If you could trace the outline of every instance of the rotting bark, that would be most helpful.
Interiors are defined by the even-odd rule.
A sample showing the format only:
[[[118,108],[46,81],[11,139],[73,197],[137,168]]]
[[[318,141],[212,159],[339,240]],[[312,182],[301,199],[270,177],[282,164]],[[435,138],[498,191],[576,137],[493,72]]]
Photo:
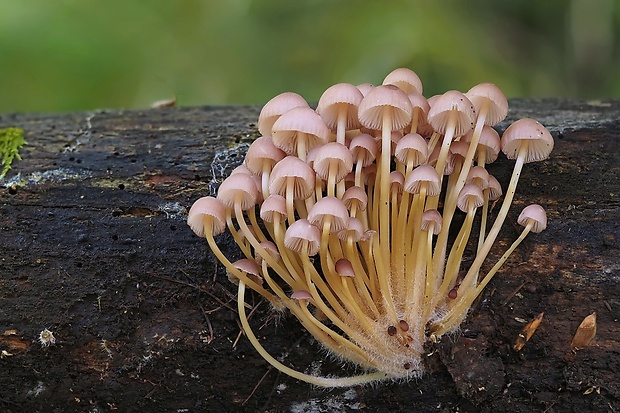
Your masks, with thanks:
[[[620,411],[620,255],[620,102],[511,101],[509,121],[529,115],[543,122],[556,138],[556,148],[548,161],[525,166],[508,222],[515,221],[522,206],[535,202],[546,207],[550,225],[545,232],[529,237],[512,256],[472,310],[459,335],[443,339],[428,361],[434,370],[419,381],[330,390],[318,389],[276,373],[241,336],[233,301],[235,292],[203,241],[194,236],[184,222],[186,210],[196,198],[211,193],[221,179],[242,160],[247,143],[258,137],[254,123],[259,111],[254,107],[215,107],[129,111],[101,111],[63,115],[0,115],[0,127],[23,127],[28,144],[0,188],[0,369],[0,408],[4,411],[178,411],[211,411],[328,412],[361,410],[375,412],[528,411]],[[251,321],[261,342],[272,354],[299,369],[317,369],[323,374],[342,374],[352,370],[328,359],[292,317],[274,315],[256,296],[248,296],[254,310]],[[596,310],[599,330],[591,347],[571,352],[570,340],[582,319]],[[525,323],[544,310],[544,320],[530,341],[517,353],[511,347]],[[518,235],[519,229],[506,224],[492,253],[497,258]],[[510,176],[512,163],[503,158],[488,167],[504,184]],[[38,344],[38,334],[46,327],[54,333],[57,343],[46,348]],[[237,253],[225,236],[219,239],[229,257]]]

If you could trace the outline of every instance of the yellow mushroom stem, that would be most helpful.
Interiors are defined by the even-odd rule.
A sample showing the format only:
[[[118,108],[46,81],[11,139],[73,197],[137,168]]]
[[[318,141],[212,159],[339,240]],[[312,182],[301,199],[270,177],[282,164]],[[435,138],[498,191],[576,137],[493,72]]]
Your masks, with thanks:
[[[497,217],[475,259],[468,271],[463,281],[462,285],[470,285],[473,279],[478,277],[478,273],[492,246],[504,222],[513,199],[516,192],[516,188],[528,149],[528,145],[527,141],[522,141],[517,157],[509,185]]]
[[[431,326],[431,331],[438,336],[452,330],[462,322],[469,308],[474,301],[509,257],[525,238],[529,233],[535,224],[534,220],[529,220],[521,234],[513,243],[508,250],[504,253],[479,284],[465,289],[460,293],[454,306],[439,322],[435,323]],[[462,286],[466,285],[464,279]]]
[[[337,137],[337,142],[343,145],[345,144],[345,138],[347,119],[347,112],[348,108],[346,104],[340,104],[338,108],[337,123],[336,127]]]
[[[380,251],[383,260],[390,260],[390,215],[389,211],[390,187],[391,189],[390,180],[391,148],[392,122],[392,109],[388,106],[385,107],[383,116],[382,133],[381,137],[382,151],[380,158],[380,163],[377,175],[380,180],[380,191],[378,211],[379,213],[379,233]],[[389,271],[389,264],[387,267]],[[388,276],[389,273],[384,276]]]
[[[464,222],[456,238],[449,254],[446,266],[445,274],[437,294],[436,303],[445,298],[450,288],[454,287],[459,270],[463,254],[468,241],[474,219],[476,211],[476,207],[470,205]]]
[[[269,162],[264,162],[262,166],[261,183],[261,189],[264,200],[268,198],[270,193],[269,190],[269,184],[271,171],[274,165]]]
[[[244,282],[249,285],[252,289],[268,300],[274,307],[278,308],[278,298],[251,279],[241,271],[236,268],[221,251],[215,241],[211,232],[209,231],[205,231],[205,237],[212,251],[216,257],[225,267],[233,275],[242,282]],[[211,224],[207,222],[205,226]]]
[[[347,387],[371,382],[385,379],[389,377],[384,373],[377,372],[364,374],[356,376],[340,378],[334,378],[314,376],[303,373],[293,369],[285,365],[277,360],[268,353],[260,343],[254,334],[250,326],[245,313],[245,303],[244,299],[245,291],[245,282],[240,279],[238,289],[238,294],[237,305],[240,319],[244,332],[253,346],[267,362],[280,371],[292,377],[314,385],[325,387]]]

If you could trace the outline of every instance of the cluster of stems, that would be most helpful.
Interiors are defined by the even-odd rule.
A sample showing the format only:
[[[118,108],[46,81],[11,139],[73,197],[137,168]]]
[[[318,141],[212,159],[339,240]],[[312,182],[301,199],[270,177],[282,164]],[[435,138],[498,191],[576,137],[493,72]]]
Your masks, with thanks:
[[[238,307],[243,329],[254,346],[269,363],[290,376],[321,386],[348,386],[377,380],[419,377],[424,371],[425,344],[458,329],[475,299],[529,232],[541,232],[546,226],[546,214],[540,205],[528,205],[517,218],[525,230],[493,266],[486,262],[513,200],[522,165],[547,158],[553,147],[553,138],[541,124],[529,118],[516,121],[500,136],[492,127],[507,117],[508,101],[494,84],[479,84],[465,93],[452,91],[427,99],[423,97],[421,80],[410,69],[397,69],[388,75],[381,86],[338,84],[327,89],[313,110],[300,95],[288,92],[277,96],[265,105],[257,122],[261,136],[250,146],[244,162],[221,185],[216,196],[198,199],[189,212],[188,223],[196,234],[206,238],[211,248],[238,287]],[[296,371],[268,354],[254,335],[245,314],[244,299],[246,287],[256,291],[278,309],[288,309],[318,342],[341,360],[351,361],[366,372],[350,377],[320,377]],[[498,157],[500,150],[516,163],[506,191],[484,167]],[[229,230],[245,258],[232,263],[221,251],[213,236]],[[495,202],[501,205],[491,224],[489,217],[490,205]]]

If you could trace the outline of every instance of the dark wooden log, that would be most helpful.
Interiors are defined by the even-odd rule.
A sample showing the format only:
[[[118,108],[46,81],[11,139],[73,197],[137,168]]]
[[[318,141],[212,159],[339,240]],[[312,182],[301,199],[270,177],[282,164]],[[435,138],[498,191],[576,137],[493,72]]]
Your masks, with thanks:
[[[141,111],[104,111],[59,115],[0,115],[0,127],[23,127],[28,144],[0,188],[0,410],[5,411],[219,411],[322,412],[363,410],[376,412],[497,411],[620,411],[620,223],[620,101],[591,102],[550,100],[513,100],[510,116],[499,128],[520,117],[534,117],[547,126],[556,138],[556,147],[549,161],[526,165],[508,222],[514,221],[522,206],[536,201],[548,208],[549,226],[545,232],[528,238],[493,281],[470,314],[459,335],[444,339],[430,360],[435,370],[417,381],[333,390],[317,389],[277,373],[255,351],[241,333],[234,308],[235,287],[229,284],[204,241],[193,235],[185,223],[187,209],[196,198],[211,193],[221,179],[241,161],[249,142],[256,138],[256,107],[165,108]],[[251,318],[260,340],[271,353],[299,369],[316,369],[323,374],[342,374],[352,370],[328,359],[292,317],[274,315],[257,296],[249,295],[249,305],[258,307]],[[569,343],[582,318],[595,311],[598,316],[598,332],[593,345],[573,352]],[[531,340],[518,353],[511,348],[525,323],[544,311],[543,321]],[[518,230],[507,223],[493,252],[495,258],[516,238]],[[513,163],[502,159],[489,167],[502,183],[508,181]],[[55,335],[56,343],[45,348],[37,340],[45,327]],[[235,255],[234,247],[224,247],[227,254]]]

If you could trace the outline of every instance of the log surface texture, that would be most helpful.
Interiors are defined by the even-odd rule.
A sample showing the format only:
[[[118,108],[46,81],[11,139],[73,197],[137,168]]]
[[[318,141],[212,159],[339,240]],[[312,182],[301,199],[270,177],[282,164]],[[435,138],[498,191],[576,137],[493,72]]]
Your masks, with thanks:
[[[9,412],[38,411],[259,412],[399,412],[501,412],[618,412],[620,403],[620,101],[572,101],[550,100],[512,100],[509,119],[499,126],[500,131],[516,118],[533,117],[549,128],[555,139],[555,150],[547,161],[525,165],[514,203],[492,255],[497,259],[521,230],[512,224],[523,206],[537,202],[547,209],[550,224],[545,232],[527,238],[483,293],[458,335],[443,339],[429,362],[435,370],[417,381],[344,389],[317,389],[278,373],[267,364],[241,334],[234,302],[235,291],[203,240],[195,237],[185,223],[187,209],[196,198],[212,193],[229,171],[241,162],[249,143],[258,136],[255,125],[259,107],[166,108],[140,111],[98,111],[63,115],[27,114],[0,115],[0,127],[22,127],[28,143],[0,188],[0,410]],[[351,374],[353,369],[328,359],[291,316],[276,316],[252,293],[247,298],[256,334],[270,353],[297,369],[325,374]],[[599,326],[594,343],[582,350],[570,351],[570,340],[582,319],[596,311]],[[525,323],[543,311],[544,319],[530,341],[517,353],[511,347]],[[514,164],[502,157],[488,168],[506,186]],[[45,327],[55,335],[56,343],[44,348],[37,340]],[[233,257],[237,252],[225,235],[219,239],[226,254]]]

